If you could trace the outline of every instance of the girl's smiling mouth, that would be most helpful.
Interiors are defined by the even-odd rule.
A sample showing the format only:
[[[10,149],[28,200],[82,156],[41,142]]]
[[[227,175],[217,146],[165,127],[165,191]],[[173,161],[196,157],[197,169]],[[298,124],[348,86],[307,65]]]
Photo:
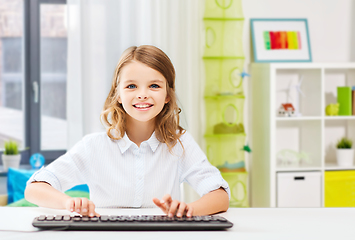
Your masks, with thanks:
[[[154,105],[152,104],[144,103],[140,103],[138,104],[134,104],[133,107],[140,110],[145,110],[149,109]]]

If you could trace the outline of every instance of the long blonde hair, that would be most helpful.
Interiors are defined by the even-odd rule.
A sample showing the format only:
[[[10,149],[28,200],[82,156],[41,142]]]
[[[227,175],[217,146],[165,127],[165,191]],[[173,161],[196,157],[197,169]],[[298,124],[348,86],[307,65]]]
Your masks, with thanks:
[[[101,121],[107,130],[107,134],[111,139],[116,140],[122,139],[126,130],[126,112],[123,107],[118,101],[119,92],[118,87],[120,82],[119,77],[121,70],[128,64],[133,61],[138,61],[159,72],[163,75],[167,83],[167,96],[169,97],[170,101],[166,103],[161,112],[156,116],[155,125],[155,130],[157,138],[160,142],[167,144],[170,152],[177,142],[181,144],[180,137],[185,131],[179,124],[179,114],[181,110],[178,106],[176,101],[175,86],[175,69],[168,56],[161,50],[155,46],[147,45],[142,45],[138,47],[133,46],[124,51],[117,65],[115,70],[111,89],[105,102],[103,110],[101,114]],[[117,134],[113,134],[114,131]]]

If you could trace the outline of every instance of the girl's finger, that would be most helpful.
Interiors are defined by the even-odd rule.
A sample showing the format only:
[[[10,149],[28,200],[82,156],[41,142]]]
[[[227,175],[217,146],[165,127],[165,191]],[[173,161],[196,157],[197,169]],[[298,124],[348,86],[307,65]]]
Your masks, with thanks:
[[[86,198],[81,198],[81,214],[85,216],[89,215],[88,214],[89,208],[88,210],[89,206],[88,203],[88,199]]]
[[[182,202],[180,202],[179,207],[177,210],[177,212],[176,216],[178,217],[182,217],[185,212],[187,206],[186,203]]]
[[[165,203],[161,203],[161,200],[157,199],[158,198],[153,198],[153,200],[154,204],[160,208],[166,215],[167,213],[166,205]]]
[[[74,198],[74,211],[80,214],[81,212],[81,199],[79,198]]]
[[[180,202],[176,200],[173,200],[168,211],[168,215],[169,217],[173,217],[175,214],[179,206]]]
[[[70,211],[70,212],[74,212],[74,200],[75,199],[71,198],[67,200],[66,205],[66,209]]]
[[[186,216],[188,217],[192,217],[193,215],[193,207],[187,206],[187,211]]]
[[[160,202],[163,203],[168,203],[166,204],[170,205],[172,201],[172,199],[170,195],[171,194],[167,194],[165,195],[164,195]]]
[[[88,215],[89,217],[93,217],[95,216],[99,217],[99,216],[95,211],[95,206],[93,202],[92,201],[88,201]]]

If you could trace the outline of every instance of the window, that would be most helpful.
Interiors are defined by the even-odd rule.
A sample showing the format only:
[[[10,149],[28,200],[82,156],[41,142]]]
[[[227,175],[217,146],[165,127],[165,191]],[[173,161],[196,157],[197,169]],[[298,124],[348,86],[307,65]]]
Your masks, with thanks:
[[[67,147],[66,95],[67,33],[65,23],[66,0],[15,0],[11,1],[0,0],[0,121],[0,148],[3,148],[4,140],[13,139],[20,143],[20,148],[25,149],[22,153],[22,164],[28,164],[29,158],[33,153],[40,153],[44,155],[48,163],[64,153]]]

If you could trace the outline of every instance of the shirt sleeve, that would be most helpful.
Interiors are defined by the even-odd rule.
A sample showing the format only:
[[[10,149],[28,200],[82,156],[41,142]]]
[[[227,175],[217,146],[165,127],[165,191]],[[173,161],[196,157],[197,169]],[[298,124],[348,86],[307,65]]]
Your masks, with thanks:
[[[88,164],[88,160],[86,155],[85,138],[77,143],[74,147],[65,154],[60,157],[45,167],[43,167],[32,175],[30,179],[27,181],[27,185],[31,183],[36,181],[49,183],[51,186],[60,191],[63,192],[77,185],[83,184],[85,183],[84,174]]]
[[[230,190],[227,182],[223,178],[217,168],[210,164],[206,156],[191,135],[187,132],[180,138],[183,145],[183,149],[181,151],[182,157],[180,161],[179,170],[180,182],[186,182],[201,196],[202,196],[214,190],[218,189],[222,187],[228,194],[230,199]]]

